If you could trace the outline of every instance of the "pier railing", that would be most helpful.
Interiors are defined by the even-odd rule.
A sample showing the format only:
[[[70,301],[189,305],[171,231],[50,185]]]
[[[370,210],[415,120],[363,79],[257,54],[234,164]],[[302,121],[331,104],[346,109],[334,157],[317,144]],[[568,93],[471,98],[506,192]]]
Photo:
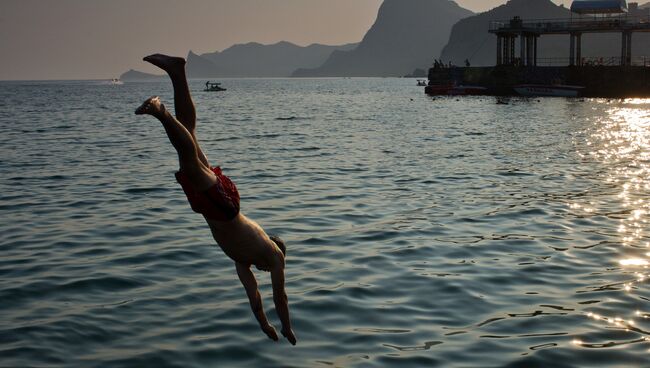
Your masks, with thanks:
[[[650,16],[639,17],[621,16],[613,17],[579,17],[564,19],[530,19],[524,20],[515,18],[507,21],[492,21],[489,25],[489,30],[491,33],[504,32],[528,32],[544,34],[564,34],[574,32],[615,32],[623,30],[640,31],[650,31]]]
[[[621,66],[621,57],[585,57],[581,59],[580,66]],[[537,58],[537,66],[565,66],[569,64],[571,58],[563,57],[553,57],[549,58]],[[642,56],[644,57],[636,57],[632,58],[631,63],[632,66],[639,66],[650,67],[650,57]]]

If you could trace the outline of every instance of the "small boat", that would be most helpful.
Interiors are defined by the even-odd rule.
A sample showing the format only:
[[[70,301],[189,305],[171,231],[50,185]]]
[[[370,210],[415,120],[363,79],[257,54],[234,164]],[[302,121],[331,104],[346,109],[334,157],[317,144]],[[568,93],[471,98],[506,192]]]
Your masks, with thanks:
[[[205,85],[206,87],[204,90],[204,91],[209,92],[213,92],[226,91],[227,89],[220,87],[221,83],[213,83],[208,81]]]
[[[115,85],[122,85],[123,83],[123,81],[122,81],[117,78],[113,78],[112,80],[111,78],[110,84]]]
[[[427,81],[425,80],[418,79],[417,82],[417,86],[427,86]]]
[[[513,88],[519,95],[529,97],[539,97],[543,96],[556,97],[578,97],[584,88],[584,86],[566,85],[550,85],[528,84],[522,84],[520,85],[515,85]]]
[[[446,84],[448,85],[430,85],[425,88],[425,93],[429,95],[442,95],[459,96],[482,95],[486,94],[487,88],[479,86],[473,86]]]

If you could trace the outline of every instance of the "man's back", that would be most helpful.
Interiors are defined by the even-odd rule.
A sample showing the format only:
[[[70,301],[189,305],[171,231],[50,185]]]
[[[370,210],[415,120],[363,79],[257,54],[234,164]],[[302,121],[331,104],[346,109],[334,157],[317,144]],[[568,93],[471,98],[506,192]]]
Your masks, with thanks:
[[[280,263],[284,264],[284,258],[282,253],[275,243],[258,224],[240,213],[232,220],[227,222],[217,221],[206,219],[210,227],[214,238],[226,255],[236,262],[247,265],[255,265],[259,268],[269,271]]]

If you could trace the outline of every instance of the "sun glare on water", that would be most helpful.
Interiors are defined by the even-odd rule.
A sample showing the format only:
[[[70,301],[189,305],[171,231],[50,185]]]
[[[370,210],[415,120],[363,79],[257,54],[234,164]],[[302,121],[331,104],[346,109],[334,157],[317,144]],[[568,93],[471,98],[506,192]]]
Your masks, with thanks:
[[[586,214],[594,212],[608,215],[619,220],[617,230],[622,258],[615,260],[604,260],[604,266],[609,268],[613,261],[622,269],[622,274],[629,279],[612,285],[631,297],[642,288],[650,275],[647,270],[650,265],[650,235],[647,230],[650,211],[650,200],[648,196],[650,189],[650,99],[628,99],[623,101],[603,101],[603,112],[594,126],[588,128],[587,135],[586,150],[579,152],[580,156],[601,162],[607,169],[602,178],[616,190],[614,198],[622,210],[613,214],[607,209],[599,208],[611,205],[611,201],[569,204],[569,208]],[[644,330],[639,327],[635,319],[647,319],[650,314],[637,309],[630,312],[630,319],[615,315],[610,316],[585,310],[585,315],[591,319],[600,323],[604,323],[604,327],[645,334]],[[646,337],[613,343],[595,344],[582,336],[572,341],[572,345],[583,348],[606,347],[617,345],[648,342]]]

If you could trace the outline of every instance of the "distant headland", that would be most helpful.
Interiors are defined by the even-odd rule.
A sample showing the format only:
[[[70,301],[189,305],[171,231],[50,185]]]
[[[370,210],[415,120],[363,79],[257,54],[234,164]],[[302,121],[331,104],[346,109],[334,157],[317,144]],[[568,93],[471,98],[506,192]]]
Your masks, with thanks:
[[[354,49],[358,44],[350,44],[334,46],[315,44],[303,47],[283,41],[275,44],[267,45],[256,43],[238,44],[222,51],[199,55],[189,50],[187,57],[187,74],[189,78],[270,77],[288,77],[297,69],[305,66],[316,67],[322,64],[332,52],[337,51],[343,52]],[[121,80],[149,80],[163,77],[146,73],[130,70],[121,76]]]

